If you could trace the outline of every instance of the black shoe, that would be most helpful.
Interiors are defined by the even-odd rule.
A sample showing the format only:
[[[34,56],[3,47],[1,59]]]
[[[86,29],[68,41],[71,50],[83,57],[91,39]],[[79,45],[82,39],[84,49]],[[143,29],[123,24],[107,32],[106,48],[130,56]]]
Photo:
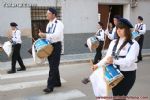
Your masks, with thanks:
[[[84,46],[87,47],[88,47],[87,43],[85,43]]]
[[[86,84],[90,82],[89,78],[84,78],[82,81],[83,84]]]
[[[16,73],[16,71],[9,70],[7,73],[9,74]]]
[[[53,88],[47,88],[43,90],[43,92],[48,93],[49,93],[53,92]]]
[[[55,84],[54,87],[61,87],[61,84]]]
[[[141,59],[140,59],[134,63],[138,63],[143,60]]]
[[[27,69],[25,68],[17,68],[17,71],[25,71]]]

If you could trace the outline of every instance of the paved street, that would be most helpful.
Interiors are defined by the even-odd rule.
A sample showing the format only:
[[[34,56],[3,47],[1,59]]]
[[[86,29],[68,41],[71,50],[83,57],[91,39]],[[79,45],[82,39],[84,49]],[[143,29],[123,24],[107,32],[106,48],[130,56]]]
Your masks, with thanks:
[[[90,83],[87,85],[82,84],[81,81],[84,77],[89,76],[91,72],[89,66],[90,68],[90,63],[86,62],[77,62],[79,63],[62,64],[60,65],[61,79],[62,83],[62,87],[58,88],[55,88],[53,93],[51,94],[44,94],[42,90],[46,87],[46,82],[48,74],[48,69],[47,65],[42,66],[42,65],[34,67],[30,67],[24,72],[18,72],[15,74],[6,74],[6,69],[0,69],[4,72],[3,73],[0,78],[0,100],[94,100],[95,98]],[[138,67],[136,83],[135,84],[129,95],[132,96],[150,96],[150,91],[149,87],[150,81],[150,72],[149,74],[150,66],[149,68],[150,62],[150,57],[144,57],[143,62],[138,63]],[[143,99],[146,100],[150,100],[148,99]],[[111,91],[110,94],[111,96]]]

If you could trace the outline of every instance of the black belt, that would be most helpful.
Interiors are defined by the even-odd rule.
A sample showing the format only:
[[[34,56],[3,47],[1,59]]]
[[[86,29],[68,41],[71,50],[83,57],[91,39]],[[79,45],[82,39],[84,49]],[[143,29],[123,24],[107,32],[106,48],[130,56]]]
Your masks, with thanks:
[[[125,58],[127,56],[117,56],[120,58]]]
[[[61,44],[61,41],[59,41],[51,44],[54,46],[55,45]]]

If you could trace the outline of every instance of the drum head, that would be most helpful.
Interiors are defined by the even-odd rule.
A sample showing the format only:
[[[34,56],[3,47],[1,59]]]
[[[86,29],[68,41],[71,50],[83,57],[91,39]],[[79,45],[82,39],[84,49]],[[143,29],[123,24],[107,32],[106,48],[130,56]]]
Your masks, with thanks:
[[[47,57],[52,54],[53,50],[53,46],[49,44],[46,46],[45,46],[42,48],[37,52],[37,56],[40,58],[44,58]]]

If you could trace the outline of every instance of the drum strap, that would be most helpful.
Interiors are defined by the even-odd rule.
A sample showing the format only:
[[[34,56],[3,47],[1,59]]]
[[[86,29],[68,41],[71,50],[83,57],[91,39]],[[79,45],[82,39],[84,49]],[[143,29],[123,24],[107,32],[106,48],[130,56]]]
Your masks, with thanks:
[[[137,29],[140,30],[142,30],[143,24],[138,25],[140,26],[137,25]]]
[[[126,57],[124,56],[119,56],[119,54],[123,47],[129,42],[130,44],[131,45],[133,44],[132,40],[128,41],[124,41],[124,43],[122,44],[116,54],[116,51],[119,40],[118,38],[116,42],[116,43],[113,48],[112,55],[115,59],[124,58]],[[130,47],[132,46],[130,46],[128,50],[129,53]]]
[[[51,25],[51,27],[49,27],[49,29],[48,29],[48,33],[50,33],[53,34],[55,32],[55,29],[56,29],[57,20],[55,21],[55,24],[54,23]],[[54,27],[54,28],[53,27]],[[53,30],[52,30],[53,29]]]
[[[55,22],[54,30],[53,28],[53,33],[54,33],[56,28],[57,20]]]
[[[101,31],[101,29],[97,31],[99,32],[96,33],[97,36],[101,36],[102,29]]]

